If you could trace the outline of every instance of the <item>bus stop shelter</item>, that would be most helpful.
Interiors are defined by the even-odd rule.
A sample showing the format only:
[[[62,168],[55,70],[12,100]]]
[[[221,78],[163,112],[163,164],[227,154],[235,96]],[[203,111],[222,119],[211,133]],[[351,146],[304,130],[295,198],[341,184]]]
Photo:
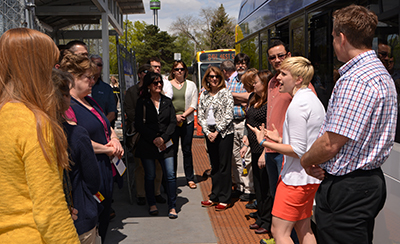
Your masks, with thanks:
[[[87,39],[102,39],[102,53],[104,65],[103,68],[103,78],[105,82],[109,83],[109,35],[123,35],[123,15],[132,14],[141,14],[145,12],[143,0],[3,0],[0,9],[0,35],[9,29],[19,27],[26,27],[39,30],[51,36],[58,45],[60,39],[76,39],[80,40]],[[80,24],[100,24],[101,28],[98,30],[62,30],[64,28]]]

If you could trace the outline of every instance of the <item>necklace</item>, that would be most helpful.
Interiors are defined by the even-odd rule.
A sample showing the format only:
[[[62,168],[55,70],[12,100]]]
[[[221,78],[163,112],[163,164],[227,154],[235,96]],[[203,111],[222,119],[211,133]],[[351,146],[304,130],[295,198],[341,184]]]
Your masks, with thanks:
[[[179,81],[175,79],[176,84],[180,87],[182,87],[184,82],[183,80],[183,82],[179,82]]]

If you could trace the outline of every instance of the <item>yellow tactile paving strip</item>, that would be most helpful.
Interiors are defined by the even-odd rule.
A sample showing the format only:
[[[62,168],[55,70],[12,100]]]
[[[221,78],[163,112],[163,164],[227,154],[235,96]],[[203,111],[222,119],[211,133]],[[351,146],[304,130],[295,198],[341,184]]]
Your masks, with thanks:
[[[250,210],[245,208],[246,202],[242,202],[237,199],[233,199],[235,204],[230,208],[221,212],[215,211],[213,207],[207,210],[211,220],[215,234],[219,244],[232,244],[255,243],[259,243],[261,239],[270,237],[266,234],[262,235],[255,234],[254,231],[249,229],[249,225],[255,222],[254,219],[250,218],[248,214],[256,210]],[[210,167],[205,145],[204,138],[194,138],[192,149],[194,161],[194,167],[204,200],[208,199],[208,195],[211,190],[211,178],[204,179],[202,176],[203,172]],[[201,206],[199,202],[199,209]]]

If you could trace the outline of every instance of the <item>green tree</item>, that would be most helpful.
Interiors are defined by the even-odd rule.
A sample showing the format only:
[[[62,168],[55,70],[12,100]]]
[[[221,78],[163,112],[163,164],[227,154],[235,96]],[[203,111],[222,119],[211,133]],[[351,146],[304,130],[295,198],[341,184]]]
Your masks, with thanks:
[[[192,65],[192,61],[195,57],[194,49],[195,43],[194,41],[193,41],[187,36],[183,34],[177,34],[176,37],[175,43],[176,47],[176,52],[181,53],[181,58],[188,67]],[[191,75],[189,75],[187,79],[191,79]]]
[[[173,33],[178,34],[185,35],[194,42],[195,51],[211,49],[228,48],[234,48],[234,30],[235,26],[234,21],[226,12],[222,4],[219,8],[214,8],[210,7],[201,9],[198,17],[187,15],[182,17],[178,16],[176,20],[171,25],[170,29]]]
[[[194,45],[196,44],[185,35],[181,34],[177,34],[179,35],[176,35],[175,46],[176,44],[176,52],[181,53],[181,58],[185,63],[186,65],[190,66],[191,63],[195,55],[194,52]]]
[[[133,22],[125,19],[124,24],[124,31],[125,29],[123,36],[118,37],[119,43],[125,46],[128,50],[132,50],[136,52],[142,48],[144,44],[141,40],[143,39],[144,31],[147,24],[143,21],[137,21]],[[110,52],[110,74],[117,74],[118,72],[117,52],[116,47],[116,39],[114,36],[110,36],[110,46],[109,44]]]
[[[225,11],[222,3],[218,9],[214,11],[211,22],[209,30],[209,40],[211,49],[218,49],[229,48],[233,47],[235,41],[234,38],[234,25],[232,20]]]
[[[175,41],[176,37],[171,36],[165,31],[161,31],[157,26],[153,25],[147,25],[143,31],[143,35],[139,39],[143,44],[140,49],[136,50],[137,57],[137,61],[141,64],[146,62],[149,58],[154,56],[160,58],[162,65],[162,73],[168,73],[171,69],[173,61],[173,56],[176,48]]]

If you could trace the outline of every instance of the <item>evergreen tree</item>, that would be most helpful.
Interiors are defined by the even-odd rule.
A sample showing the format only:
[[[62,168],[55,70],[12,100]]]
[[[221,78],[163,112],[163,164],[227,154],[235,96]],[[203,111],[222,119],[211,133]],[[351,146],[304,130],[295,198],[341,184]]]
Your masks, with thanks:
[[[213,49],[232,48],[234,45],[234,26],[233,22],[225,11],[222,3],[221,6],[215,11],[211,21],[211,24],[209,32],[210,36],[210,48]]]
[[[140,49],[136,51],[137,57],[137,61],[141,64],[145,63],[151,57],[159,57],[161,61],[162,65],[162,73],[168,73],[171,69],[173,61],[173,58],[176,47],[174,42],[176,37],[171,36],[165,31],[161,31],[157,26],[153,25],[147,25],[143,32],[143,36],[139,40],[144,44]]]

